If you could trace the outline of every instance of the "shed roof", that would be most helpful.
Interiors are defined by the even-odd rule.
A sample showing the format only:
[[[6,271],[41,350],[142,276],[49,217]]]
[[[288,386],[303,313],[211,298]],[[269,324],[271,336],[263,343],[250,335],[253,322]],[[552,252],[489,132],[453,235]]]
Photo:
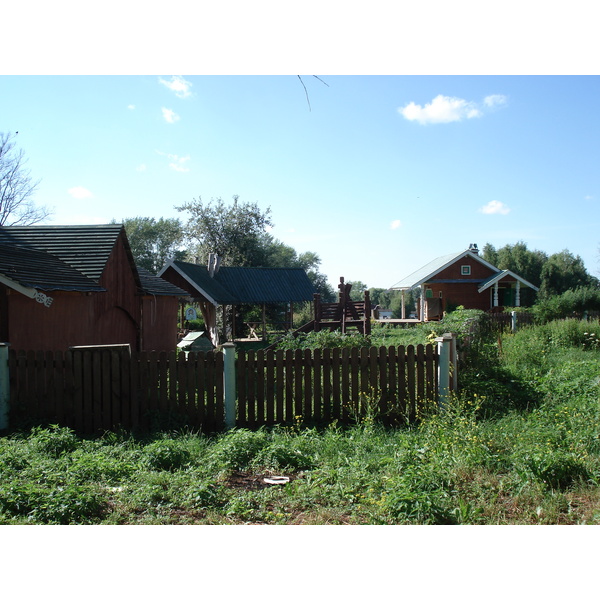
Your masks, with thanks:
[[[0,242],[0,273],[9,279],[24,286],[46,291],[58,290],[87,292],[88,291],[101,292],[106,290],[95,282],[67,264],[57,257],[46,252],[29,248],[17,247]]]
[[[106,225],[64,225],[6,226],[0,227],[0,244],[9,244],[14,246],[44,251],[58,258],[87,277],[97,282],[100,278],[110,255],[123,228],[123,224],[108,224]]]
[[[480,293],[506,277],[511,277],[518,281],[525,286],[533,289],[537,292],[540,289],[523,278],[519,276],[513,272],[509,270],[503,270],[493,275],[481,283],[478,289]]]
[[[312,300],[314,289],[305,271],[300,268],[260,268],[238,267],[220,267],[212,278],[206,267],[181,261],[170,261],[159,274],[164,273],[167,269],[172,268],[177,272],[200,293],[215,305],[234,304],[246,304],[292,302],[298,302]]]
[[[140,277],[142,292],[154,295],[173,296],[188,296],[189,293],[152,273],[144,268],[138,266],[137,269]]]

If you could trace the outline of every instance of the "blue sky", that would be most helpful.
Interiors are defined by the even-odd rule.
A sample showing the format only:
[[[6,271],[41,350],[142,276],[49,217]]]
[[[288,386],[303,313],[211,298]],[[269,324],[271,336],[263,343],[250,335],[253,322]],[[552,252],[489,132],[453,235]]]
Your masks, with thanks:
[[[435,257],[468,248],[469,243],[503,245],[519,241],[550,254],[566,248],[583,259],[590,273],[599,275],[600,215],[600,113],[600,78],[596,76],[334,76],[302,76],[309,98],[297,76],[208,76],[147,74],[111,76],[0,76],[0,131],[19,131],[17,143],[25,151],[32,176],[41,180],[35,200],[54,209],[53,224],[103,223],[130,217],[185,217],[173,207],[196,198],[240,196],[240,200],[272,208],[273,235],[298,251],[315,251],[322,259],[321,269],[335,286],[340,276],[376,287],[388,287]]]

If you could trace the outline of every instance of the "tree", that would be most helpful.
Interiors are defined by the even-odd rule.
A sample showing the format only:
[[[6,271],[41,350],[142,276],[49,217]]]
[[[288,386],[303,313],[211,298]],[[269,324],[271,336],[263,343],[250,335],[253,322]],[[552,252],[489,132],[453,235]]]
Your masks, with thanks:
[[[206,265],[209,253],[216,253],[221,257],[223,265],[234,266],[265,266],[265,232],[267,227],[272,225],[269,207],[263,213],[256,203],[239,203],[239,196],[234,195],[232,204],[228,206],[221,198],[213,199],[205,203],[200,197],[175,208],[179,211],[189,213],[189,217],[183,228],[184,237],[190,245],[188,252]]]
[[[43,207],[36,206],[31,197],[40,181],[32,182],[29,170],[25,169],[24,151],[16,149],[14,140],[18,132],[14,134],[0,132],[0,226],[21,225],[31,225],[43,221],[51,214],[49,210]]]
[[[170,257],[181,260],[185,259],[186,251],[180,248],[183,241],[183,233],[181,221],[175,218],[167,219],[161,218],[157,221],[150,217],[137,217],[123,220],[129,242],[136,264],[154,273],[158,273]]]
[[[540,293],[542,297],[547,297],[561,294],[568,290],[574,290],[579,287],[594,286],[598,286],[598,280],[588,273],[580,256],[575,256],[566,249],[558,253],[551,255],[545,263],[542,269]]]

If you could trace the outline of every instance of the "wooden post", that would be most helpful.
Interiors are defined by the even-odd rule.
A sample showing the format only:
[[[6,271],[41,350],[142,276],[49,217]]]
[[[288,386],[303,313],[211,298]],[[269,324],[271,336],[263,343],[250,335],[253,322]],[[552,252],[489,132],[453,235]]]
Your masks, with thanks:
[[[517,279],[516,283],[515,294],[515,306],[518,307],[520,306],[520,283]]]
[[[9,348],[10,344],[6,343],[0,343],[0,430],[7,429],[9,424],[9,405],[10,395],[9,372]]]
[[[223,378],[224,390],[224,401],[225,423],[226,428],[230,429],[236,426],[236,384],[235,361],[235,344],[228,342],[222,345],[223,350],[224,366]]]
[[[267,304],[263,303],[262,308],[262,341],[266,340],[266,305]]]
[[[401,318],[404,319],[406,318],[405,301],[405,291],[403,290],[401,290]]]
[[[517,328],[517,313],[516,311],[512,311],[511,314],[511,329],[513,333],[515,333]]]
[[[498,289],[498,283],[497,281],[494,285],[493,292],[493,305],[494,307],[498,307],[499,302]]]

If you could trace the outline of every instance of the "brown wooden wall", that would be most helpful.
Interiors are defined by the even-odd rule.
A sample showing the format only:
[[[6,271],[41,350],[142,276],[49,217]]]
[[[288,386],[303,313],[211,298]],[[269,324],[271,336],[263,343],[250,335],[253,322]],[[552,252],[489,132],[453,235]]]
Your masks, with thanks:
[[[98,283],[108,291],[89,293],[57,291],[46,292],[54,300],[49,308],[28,297],[0,284],[0,292],[3,296],[0,305],[0,332],[4,341],[9,342],[14,350],[35,348],[41,351],[64,351],[73,346],[88,345],[129,344],[133,350],[149,350],[166,351],[175,350],[177,341],[177,297],[159,296],[144,299],[139,295],[133,270],[121,236],[120,235]]]

